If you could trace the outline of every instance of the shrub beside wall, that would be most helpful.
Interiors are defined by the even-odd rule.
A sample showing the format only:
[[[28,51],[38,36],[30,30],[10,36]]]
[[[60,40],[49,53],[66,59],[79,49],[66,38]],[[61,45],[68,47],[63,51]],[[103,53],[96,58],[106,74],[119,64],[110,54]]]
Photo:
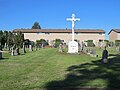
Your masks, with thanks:
[[[93,42],[93,40],[87,40],[87,45],[88,47],[92,47],[95,46]]]
[[[120,46],[120,40],[115,40],[115,46]]]
[[[55,46],[58,47],[60,45],[61,41],[60,39],[56,39],[55,42]]]

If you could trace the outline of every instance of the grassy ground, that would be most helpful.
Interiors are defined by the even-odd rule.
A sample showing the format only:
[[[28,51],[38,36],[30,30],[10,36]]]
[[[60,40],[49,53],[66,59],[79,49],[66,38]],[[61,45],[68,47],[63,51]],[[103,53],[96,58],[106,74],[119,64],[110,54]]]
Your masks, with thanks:
[[[111,90],[120,88],[119,84],[120,82],[120,57],[118,53],[119,52],[116,52],[114,48],[112,48],[108,49],[110,55],[109,59],[109,63],[105,64],[101,64],[100,60],[101,58],[102,49],[94,48],[96,49],[99,56],[98,58],[87,56],[89,55],[72,55],[64,53],[58,53],[58,49],[49,48],[47,49],[42,49],[38,51],[34,51],[32,52],[26,53],[26,55],[13,56],[13,57],[8,53],[3,53],[3,60],[0,61],[0,90],[17,90],[40,89],[44,88],[48,90],[51,89],[51,90],[55,89],[57,90],[66,87],[78,88],[82,87],[103,88],[107,90]]]

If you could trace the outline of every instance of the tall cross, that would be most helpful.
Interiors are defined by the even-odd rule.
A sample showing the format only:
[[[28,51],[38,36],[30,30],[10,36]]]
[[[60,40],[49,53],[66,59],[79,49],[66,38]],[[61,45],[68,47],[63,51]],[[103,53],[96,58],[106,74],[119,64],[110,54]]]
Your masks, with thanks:
[[[75,18],[75,14],[72,14],[72,18],[67,18],[67,21],[72,21],[72,41],[74,41],[74,31],[75,25],[75,21],[79,21],[81,19],[79,18]]]

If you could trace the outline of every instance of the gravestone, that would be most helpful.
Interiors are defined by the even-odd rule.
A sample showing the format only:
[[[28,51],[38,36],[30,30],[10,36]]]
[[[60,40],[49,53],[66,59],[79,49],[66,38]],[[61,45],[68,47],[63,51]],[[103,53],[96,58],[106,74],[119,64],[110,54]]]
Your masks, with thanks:
[[[29,51],[33,51],[32,45],[29,45]]]
[[[41,45],[41,48],[45,47],[44,46],[43,42]]]
[[[88,47],[86,52],[88,53],[86,54],[90,54],[91,53],[91,49],[89,48]]]
[[[23,54],[26,53],[25,47],[25,43],[23,43]]]
[[[35,45],[35,51],[37,51],[37,45]]]
[[[96,54],[96,50],[92,49],[91,48],[91,53],[90,53],[92,57],[96,57],[97,55]]]
[[[78,53],[78,43],[75,41],[70,41],[68,44],[68,53]]]
[[[81,46],[79,42],[78,45],[78,52],[81,52]]]
[[[59,46],[59,52],[63,52],[63,48],[61,43]]]
[[[7,44],[5,42],[4,48],[7,48]]]
[[[2,46],[0,44],[0,61],[2,58]]]
[[[20,55],[19,50],[19,48],[14,49],[16,50],[15,56],[16,55]]]
[[[84,50],[85,45],[82,41],[81,46],[81,51],[85,51]]]
[[[13,49],[11,51],[11,55],[14,56],[14,47],[10,48]]]

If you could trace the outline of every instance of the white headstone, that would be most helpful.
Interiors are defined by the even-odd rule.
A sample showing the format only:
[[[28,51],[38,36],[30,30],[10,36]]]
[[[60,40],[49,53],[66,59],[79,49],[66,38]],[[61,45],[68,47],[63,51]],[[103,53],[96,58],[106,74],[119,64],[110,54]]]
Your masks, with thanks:
[[[68,53],[78,53],[78,43],[75,41],[70,41],[68,44]]]
[[[29,51],[34,51],[32,49],[32,45],[29,45]]]

